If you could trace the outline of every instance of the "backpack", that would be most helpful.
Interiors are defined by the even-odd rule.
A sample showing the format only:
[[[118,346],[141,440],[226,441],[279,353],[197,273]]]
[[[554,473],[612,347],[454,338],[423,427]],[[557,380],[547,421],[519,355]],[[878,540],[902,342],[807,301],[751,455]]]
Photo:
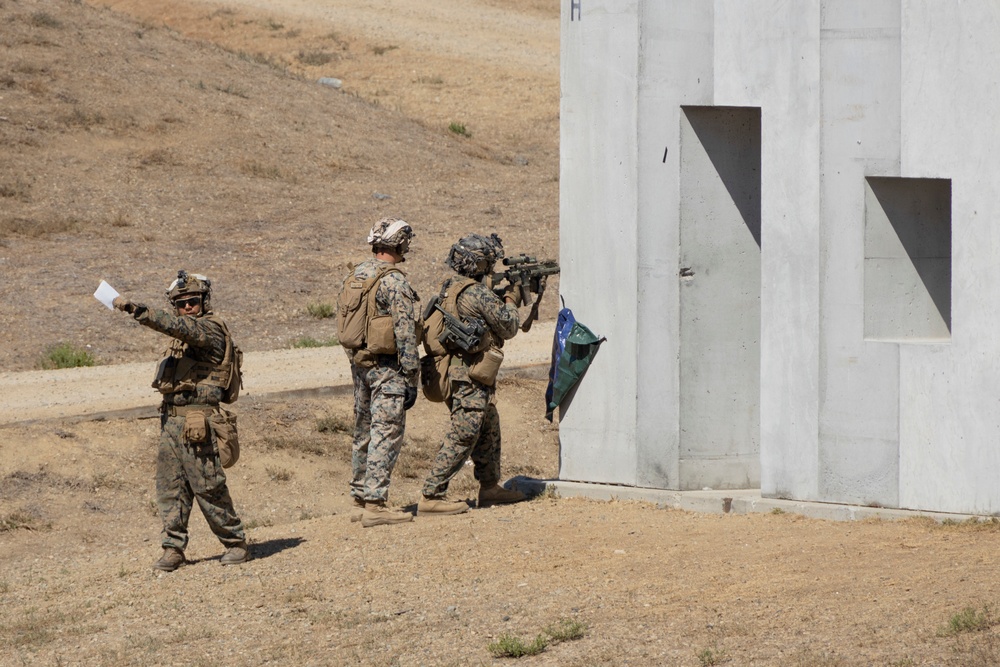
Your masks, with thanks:
[[[228,373],[228,381],[223,390],[222,402],[228,404],[234,403],[238,398],[243,385],[243,376],[242,371],[243,355],[242,351],[234,342],[228,328],[222,320],[212,319],[222,327],[226,338],[226,350],[221,368],[224,373]]]
[[[440,293],[431,298],[423,313],[422,322],[422,332],[423,344],[426,354],[420,360],[420,376],[422,393],[429,402],[445,402],[451,395],[451,384],[448,371],[455,351],[448,348],[441,342],[445,329],[445,320],[437,305],[458,317],[457,299],[460,293],[478,281],[468,278],[462,278],[444,283]],[[489,340],[489,336],[484,336],[484,340]]]
[[[338,297],[336,316],[338,339],[342,346],[349,349],[359,349],[366,346],[369,330],[369,323],[375,310],[375,290],[373,289],[386,274],[393,271],[402,272],[392,267],[383,267],[373,276],[365,280],[360,280],[352,274],[348,276]],[[389,323],[391,332],[391,317]]]
[[[431,298],[423,314],[423,345],[427,354],[436,357],[452,354],[456,351],[448,348],[440,340],[445,330],[445,324],[444,317],[437,307],[437,305],[458,318],[457,300],[460,293],[478,281],[470,278],[462,278],[462,279],[446,282],[439,294]]]

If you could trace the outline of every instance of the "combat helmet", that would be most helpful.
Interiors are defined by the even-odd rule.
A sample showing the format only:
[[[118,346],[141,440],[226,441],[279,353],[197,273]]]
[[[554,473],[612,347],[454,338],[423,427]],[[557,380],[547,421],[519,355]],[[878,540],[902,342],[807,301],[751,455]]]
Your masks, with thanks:
[[[183,269],[178,271],[177,278],[171,283],[166,292],[166,295],[172,306],[176,300],[189,296],[198,295],[202,296],[202,314],[211,313],[211,280],[202,274],[190,274]]]
[[[397,253],[401,256],[408,252],[410,243],[415,234],[412,228],[406,221],[395,218],[387,217],[381,219],[373,225],[366,241],[372,246],[373,252],[377,252],[381,249],[386,249]]]
[[[488,237],[478,234],[471,234],[464,237],[451,247],[446,262],[454,270],[460,274],[472,278],[480,278],[491,271],[496,261],[504,257],[502,242],[498,235],[494,233]]]

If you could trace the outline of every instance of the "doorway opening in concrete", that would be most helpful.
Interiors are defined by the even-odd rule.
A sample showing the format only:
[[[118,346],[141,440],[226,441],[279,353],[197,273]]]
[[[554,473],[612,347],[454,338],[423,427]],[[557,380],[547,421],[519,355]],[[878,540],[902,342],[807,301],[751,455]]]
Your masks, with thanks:
[[[866,339],[902,342],[937,342],[949,340],[951,333],[951,179],[867,177],[865,183],[864,291],[864,333]]]
[[[680,444],[679,479],[681,489],[714,488],[750,488],[759,486],[760,388],[761,155],[760,108],[716,107],[682,107],[680,135],[680,366]]]

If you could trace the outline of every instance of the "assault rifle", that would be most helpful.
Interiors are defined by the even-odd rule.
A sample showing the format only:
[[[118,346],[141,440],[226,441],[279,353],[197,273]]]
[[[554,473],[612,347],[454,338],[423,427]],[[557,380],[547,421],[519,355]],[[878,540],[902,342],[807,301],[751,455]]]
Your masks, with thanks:
[[[444,329],[438,339],[447,349],[456,347],[466,352],[476,349],[479,345],[486,330],[485,323],[479,318],[471,318],[467,324],[460,319],[452,315],[442,308],[439,303],[435,302],[434,307],[444,317]]]
[[[533,322],[537,317],[540,302],[544,293],[547,277],[560,273],[560,268],[557,262],[553,260],[538,261],[535,257],[524,254],[520,254],[502,259],[503,266],[508,267],[504,272],[491,274],[491,283],[495,293],[502,297],[507,288],[504,284],[515,287],[520,291],[522,304],[527,305],[531,300],[531,294],[535,294],[536,298],[531,305],[531,310],[521,326],[521,330],[525,332],[529,331]]]

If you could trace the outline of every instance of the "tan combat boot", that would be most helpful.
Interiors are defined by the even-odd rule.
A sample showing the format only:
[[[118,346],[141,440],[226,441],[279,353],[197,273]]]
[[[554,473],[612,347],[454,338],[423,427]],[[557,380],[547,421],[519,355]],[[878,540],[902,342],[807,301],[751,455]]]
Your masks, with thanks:
[[[488,507],[493,505],[517,503],[526,500],[527,496],[519,491],[506,489],[494,483],[493,485],[481,487],[478,496],[478,507]]]
[[[220,560],[220,565],[232,565],[246,563],[250,558],[249,550],[246,543],[244,542],[228,548]]]
[[[460,514],[468,511],[469,507],[467,503],[463,501],[449,501],[443,497],[439,498],[430,498],[424,497],[418,502],[417,511],[418,516],[442,516]]]
[[[362,520],[365,508],[365,500],[356,497],[352,497],[352,513],[350,519],[351,522],[358,522]]]
[[[413,515],[409,513],[390,509],[383,503],[367,501],[361,521],[362,527],[371,527],[381,525],[389,525],[413,521]]]
[[[165,572],[172,572],[186,562],[183,552],[181,550],[171,547],[165,547],[161,556],[153,565],[154,568]]]

